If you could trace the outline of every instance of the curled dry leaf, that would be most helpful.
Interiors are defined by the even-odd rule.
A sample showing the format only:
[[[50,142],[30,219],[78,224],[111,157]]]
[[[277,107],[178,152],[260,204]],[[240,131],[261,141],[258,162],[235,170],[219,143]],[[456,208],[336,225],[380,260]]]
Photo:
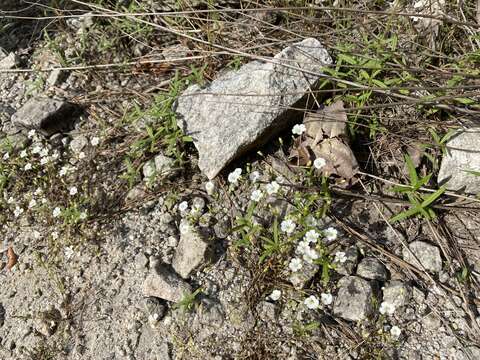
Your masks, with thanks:
[[[17,262],[18,258],[13,249],[12,246],[9,246],[7,252],[7,258],[8,260],[7,265],[7,269],[10,270],[14,267]]]
[[[342,101],[338,101],[326,107],[319,109],[316,113],[307,115],[304,121],[306,127],[306,131],[303,135],[296,138],[292,149],[290,153],[290,159],[295,159],[298,166],[306,166],[313,163],[315,159],[320,157],[326,160],[326,164],[320,171],[326,175],[336,175],[347,180],[351,180],[358,171],[358,164],[355,157],[348,144],[348,140],[346,134],[347,115]]]
[[[309,113],[306,117],[304,121],[307,136],[308,136],[316,140],[310,145],[315,146],[324,136],[331,138],[346,135],[346,131],[347,115],[344,109],[343,101],[337,101],[332,104],[318,110],[314,113]]]

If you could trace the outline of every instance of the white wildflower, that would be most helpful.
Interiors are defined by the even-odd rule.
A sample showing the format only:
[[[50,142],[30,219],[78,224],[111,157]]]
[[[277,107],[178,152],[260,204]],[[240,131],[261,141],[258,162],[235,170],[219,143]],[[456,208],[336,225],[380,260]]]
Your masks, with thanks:
[[[3,156],[3,160],[8,160],[9,158],[9,154],[7,151]]]
[[[256,183],[260,178],[260,173],[258,171],[254,171],[250,173],[249,178],[251,182]]]
[[[314,310],[319,308],[319,301],[317,297],[313,295],[310,296],[304,300],[304,303],[309,309]]]
[[[323,231],[323,235],[324,235],[326,240],[329,241],[334,241],[336,238],[337,240],[338,232],[335,228],[331,227],[329,227]]]
[[[69,167],[68,166],[64,166],[60,169],[59,173],[59,177],[60,176],[62,177],[66,175],[69,170]]]
[[[289,266],[289,267],[292,272],[296,272],[300,270],[303,266],[301,259],[295,258],[294,258],[290,261]]]
[[[319,157],[314,160],[313,165],[316,169],[320,169],[324,167],[326,164],[326,160],[322,158]]]
[[[69,193],[72,196],[76,195],[78,192],[78,191],[77,187],[74,186],[70,188]]]
[[[306,252],[310,250],[310,247],[308,242],[306,241],[300,241],[297,246],[296,251],[296,253],[300,255],[304,255]]]
[[[73,257],[74,253],[74,251],[72,247],[70,246],[67,247],[66,246],[64,250],[65,258],[68,260]]]
[[[31,163],[27,163],[24,167],[24,170],[27,171],[32,169],[32,165]]]
[[[305,241],[306,241],[309,243],[313,243],[317,242],[318,239],[320,235],[318,232],[312,229],[312,230],[307,231],[307,232],[304,237]]]
[[[58,217],[61,213],[61,209],[59,207],[55,207],[52,213],[52,214],[54,218]]]
[[[35,230],[34,229],[33,234],[34,239],[38,239],[36,240],[40,239],[41,235],[39,231]]]
[[[92,146],[97,146],[100,142],[100,141],[99,137],[93,137],[90,142]]]
[[[322,293],[321,296],[321,300],[324,305],[329,305],[333,302],[333,298],[332,294],[328,293]]]
[[[28,208],[30,209],[36,206],[37,205],[37,201],[35,199],[31,199],[29,203]]]
[[[286,233],[289,234],[293,233],[296,227],[296,224],[290,219],[288,219],[281,222],[281,230]]]
[[[272,181],[272,182],[266,185],[266,190],[269,195],[275,194],[279,191],[280,187],[280,186],[276,181]]]
[[[208,181],[205,185],[205,188],[208,195],[212,195],[214,193],[215,185],[212,181]]]
[[[393,338],[398,338],[401,334],[401,329],[397,326],[392,326],[391,330],[390,328],[390,333]]]
[[[241,168],[236,168],[235,170],[228,175],[228,181],[231,183],[236,185],[241,176],[242,170]]]
[[[24,211],[24,209],[18,206],[16,206],[14,212],[14,216],[17,217],[21,215]]]
[[[35,129],[31,129],[28,133],[28,135],[27,135],[29,139],[31,139],[35,136],[36,132],[36,130]]]
[[[292,133],[295,135],[299,135],[303,134],[306,130],[306,126],[303,124],[295,124],[292,129]]]
[[[51,233],[51,236],[53,240],[57,240],[59,236],[58,232],[54,231]]]
[[[262,198],[263,197],[263,193],[262,191],[257,189],[252,192],[250,199],[255,202],[259,202]]]
[[[39,195],[43,193],[42,187],[41,189],[40,187],[36,189],[34,193],[34,195],[38,196]]]
[[[307,248],[309,249],[304,253],[303,258],[307,263],[313,264],[314,260],[316,260],[320,257],[319,256],[316,250],[311,248]]]
[[[80,214],[80,216],[79,216],[81,220],[85,220],[87,217],[87,213],[86,211],[82,211]]]
[[[347,261],[347,258],[345,252],[336,252],[334,262],[343,263]]]
[[[20,157],[23,158],[25,158],[27,155],[27,151],[26,150],[22,150],[20,153]]]
[[[13,197],[11,195],[7,200],[7,204],[13,204],[15,201]]]
[[[40,164],[43,165],[44,165],[48,163],[49,159],[48,157],[43,157],[42,159],[41,157]]]
[[[44,157],[48,156],[49,150],[47,148],[43,148],[39,153],[40,157]]]
[[[274,290],[273,290],[271,294],[270,294],[268,298],[272,300],[272,301],[276,301],[279,300],[282,294],[280,290],[276,289]]]
[[[384,315],[386,314],[389,315],[393,315],[396,309],[395,306],[395,304],[383,301],[380,305],[379,312]]]
[[[188,208],[188,202],[186,201],[181,202],[178,206],[178,210],[181,212],[183,212],[187,210]]]
[[[78,154],[78,158],[81,160],[85,158],[86,156],[86,154],[82,151]]]
[[[32,150],[33,155],[34,154],[37,154],[41,152],[42,151],[42,147],[40,145],[36,145]]]
[[[54,161],[58,159],[60,155],[58,151],[55,151],[55,153],[54,151],[50,157],[50,160]]]

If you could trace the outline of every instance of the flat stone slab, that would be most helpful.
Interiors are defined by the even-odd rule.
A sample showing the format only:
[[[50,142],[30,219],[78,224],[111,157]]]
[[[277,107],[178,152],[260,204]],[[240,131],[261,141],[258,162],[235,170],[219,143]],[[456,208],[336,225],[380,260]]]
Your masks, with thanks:
[[[364,320],[373,313],[373,309],[374,293],[371,285],[367,280],[354,276],[345,276],[337,283],[339,290],[333,308],[334,315],[350,321],[359,321]]]
[[[316,88],[320,75],[321,67],[332,63],[332,59],[319,41],[313,38],[309,38],[284,49],[269,62],[253,61],[242,66],[239,70],[227,72],[205,87],[194,85],[188,88],[177,101],[175,110],[178,114],[178,123],[185,134],[191,136],[199,154],[199,168],[210,179],[214,178],[225,166],[237,157],[265,143],[291,123],[294,109],[305,107],[305,93]]]
[[[20,127],[39,130],[46,135],[51,135],[56,132],[68,129],[71,124],[75,121],[75,114],[77,107],[70,103],[65,101],[46,97],[36,97],[27,101],[12,117],[12,122],[15,126]]]
[[[476,194],[480,193],[480,176],[467,172],[472,171],[480,172],[480,128],[471,128],[460,132],[447,142],[448,155],[443,157],[438,177],[438,183],[442,185],[445,184],[449,190],[457,191],[462,190],[467,193]]]
[[[176,303],[182,300],[183,297],[190,294],[192,290],[191,286],[178,275],[168,266],[164,264],[158,264],[150,272],[143,284],[143,294],[147,297],[155,297]]]

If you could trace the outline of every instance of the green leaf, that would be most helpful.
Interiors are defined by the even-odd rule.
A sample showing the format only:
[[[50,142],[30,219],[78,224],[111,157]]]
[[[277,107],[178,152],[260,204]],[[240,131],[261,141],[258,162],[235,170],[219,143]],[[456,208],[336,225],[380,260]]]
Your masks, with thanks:
[[[442,187],[437,190],[437,191],[426,198],[421,204],[422,208],[425,208],[432,204],[435,201],[446,191],[446,189],[443,185]]]
[[[471,174],[475,176],[480,176],[480,171],[468,170],[461,170],[464,172]]]
[[[415,187],[418,182],[418,177],[416,171],[416,169],[411,158],[408,154],[404,154],[406,155],[404,156],[407,167],[407,169],[409,173],[410,181],[411,185]]]

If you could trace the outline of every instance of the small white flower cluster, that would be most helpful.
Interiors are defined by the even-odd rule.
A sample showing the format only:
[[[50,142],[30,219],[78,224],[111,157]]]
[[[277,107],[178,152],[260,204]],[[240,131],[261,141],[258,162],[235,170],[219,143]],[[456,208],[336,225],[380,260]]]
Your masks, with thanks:
[[[296,272],[303,268],[303,264],[302,260],[312,265],[316,259],[320,258],[315,246],[322,234],[313,229],[306,232],[302,241],[299,242],[295,250],[297,257],[293,258],[289,263],[289,267],[292,272]],[[323,231],[323,235],[327,241],[332,241],[336,238],[338,233],[336,229],[331,227]],[[295,228],[295,224],[290,220],[284,220],[281,225],[282,231],[289,233],[287,234],[293,233]],[[313,243],[314,247],[310,247]],[[286,232],[290,230],[290,233]]]
[[[320,308],[320,302],[319,300],[316,296],[312,295],[310,296],[304,300],[304,304],[308,309],[315,310]],[[320,297],[322,304],[326,306],[330,305],[333,301],[333,296],[329,293],[322,293]]]

